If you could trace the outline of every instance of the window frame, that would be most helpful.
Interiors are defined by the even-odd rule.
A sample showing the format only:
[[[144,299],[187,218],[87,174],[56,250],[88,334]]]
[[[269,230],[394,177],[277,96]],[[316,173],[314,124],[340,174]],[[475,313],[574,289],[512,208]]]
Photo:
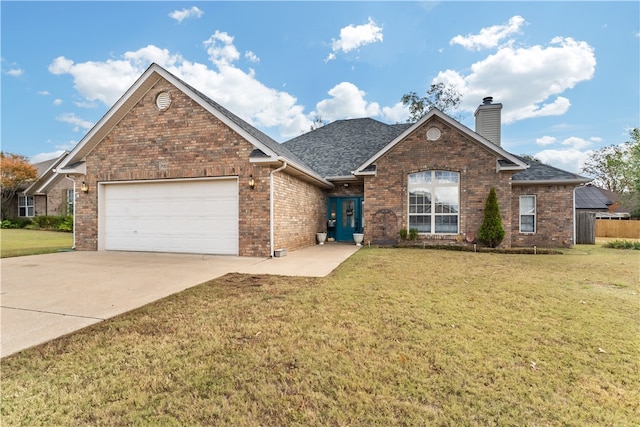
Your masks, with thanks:
[[[536,234],[537,230],[537,199],[536,195],[520,195],[519,200],[519,233],[524,234],[532,235]],[[532,211],[523,212],[523,200],[525,199],[533,200],[533,204]],[[523,217],[530,217],[532,218],[531,222],[524,223],[526,225],[532,227],[532,230],[523,230],[523,221]]]
[[[75,193],[74,189],[66,189],[66,215],[74,215],[75,209]]]
[[[25,218],[31,218],[35,216],[35,200],[34,196],[18,196],[18,217]],[[24,214],[22,213],[24,209]],[[29,205],[29,201],[31,202]]]
[[[407,177],[407,222],[409,229],[418,228],[419,234],[432,235],[457,235],[460,231],[460,173],[456,171],[435,169],[410,173]],[[453,189],[454,197],[446,197]],[[411,191],[421,187],[423,194],[418,191]],[[444,227],[447,231],[436,231]],[[421,225],[422,230],[415,225]],[[444,199],[440,199],[444,195]]]

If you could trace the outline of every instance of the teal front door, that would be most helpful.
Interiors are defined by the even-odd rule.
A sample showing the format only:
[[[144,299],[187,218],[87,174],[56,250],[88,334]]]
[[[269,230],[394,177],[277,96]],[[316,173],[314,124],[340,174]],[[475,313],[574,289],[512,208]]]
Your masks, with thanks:
[[[362,197],[331,197],[328,201],[328,218],[331,219],[335,218],[335,226],[334,230],[329,229],[329,237],[335,237],[336,241],[353,241],[353,233],[357,233],[362,232]],[[333,230],[334,236],[331,236]]]

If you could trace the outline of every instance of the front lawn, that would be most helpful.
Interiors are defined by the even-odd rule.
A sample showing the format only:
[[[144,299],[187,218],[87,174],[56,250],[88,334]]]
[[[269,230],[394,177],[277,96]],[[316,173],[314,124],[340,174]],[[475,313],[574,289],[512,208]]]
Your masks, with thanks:
[[[638,425],[640,409],[639,253],[584,245],[561,255],[514,255],[411,249],[361,249],[327,278],[317,279],[230,274],[71,335],[2,359],[2,425],[143,425],[324,426],[328,425],[529,426]]]
[[[0,258],[49,253],[56,252],[60,250],[70,250],[73,244],[73,233],[49,231],[20,229],[0,229]]]

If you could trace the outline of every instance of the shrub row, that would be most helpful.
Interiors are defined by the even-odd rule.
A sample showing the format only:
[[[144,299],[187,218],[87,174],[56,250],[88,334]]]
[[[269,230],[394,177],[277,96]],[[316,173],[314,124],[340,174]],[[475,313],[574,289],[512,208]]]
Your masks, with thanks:
[[[31,218],[17,218],[9,220],[10,219],[3,220],[0,224],[1,228],[23,229],[24,228],[33,229],[54,230],[56,231],[73,232],[73,216],[58,216],[44,215],[42,216],[38,216]]]
[[[603,246],[607,248],[619,249],[623,249],[640,250],[640,242],[636,242],[627,240],[616,240],[608,242]]]

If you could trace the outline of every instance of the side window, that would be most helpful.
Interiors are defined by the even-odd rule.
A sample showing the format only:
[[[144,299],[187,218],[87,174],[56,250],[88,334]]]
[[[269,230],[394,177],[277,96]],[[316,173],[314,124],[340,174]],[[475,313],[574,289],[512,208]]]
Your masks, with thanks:
[[[519,208],[520,214],[520,233],[535,233],[536,229],[536,196],[532,195],[527,195],[525,196],[520,196],[520,204]]]

